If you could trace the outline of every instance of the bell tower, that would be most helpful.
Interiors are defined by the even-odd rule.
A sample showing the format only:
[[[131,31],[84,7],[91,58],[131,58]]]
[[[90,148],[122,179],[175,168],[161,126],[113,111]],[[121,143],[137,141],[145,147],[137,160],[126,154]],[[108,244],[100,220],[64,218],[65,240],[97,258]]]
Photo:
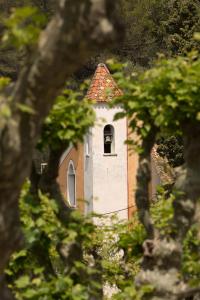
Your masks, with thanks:
[[[121,219],[130,219],[136,209],[135,202],[135,193],[137,184],[136,180],[138,164],[138,154],[131,149],[124,143],[127,138],[137,139],[136,134],[130,132],[128,128],[128,120],[125,118],[117,121],[113,121],[115,114],[121,111],[120,105],[111,108],[108,103],[112,98],[122,95],[122,92],[117,85],[105,64],[100,63],[97,67],[87,94],[87,98],[93,100],[96,114],[96,125],[90,129],[85,137],[85,141],[77,147],[70,146],[63,154],[60,160],[58,182],[66,203],[71,207],[79,210],[83,213],[95,212],[104,215],[115,214]],[[172,181],[166,172],[166,162],[156,154],[156,149],[154,146],[151,157],[152,158],[151,167],[152,179],[149,192],[151,198],[155,197],[156,189],[157,185],[161,182],[167,183]]]
[[[121,91],[114,80],[105,64],[99,64],[97,68],[88,91],[87,97],[95,102],[94,107],[97,119],[96,125],[92,128],[86,138],[85,146],[84,181],[84,189],[85,199],[89,202],[86,206],[86,212],[93,211],[102,214],[108,214],[114,212],[122,219],[128,219],[128,155],[127,146],[124,142],[127,138],[127,122],[126,118],[114,122],[113,119],[115,114],[121,110],[120,106],[112,108],[109,107],[108,103],[113,97],[122,95]],[[89,154],[85,152],[89,150]]]
[[[136,175],[138,159],[136,152],[131,154],[125,142],[129,134],[126,117],[117,121],[113,121],[115,114],[121,111],[120,105],[110,108],[109,102],[112,98],[122,95],[122,92],[117,85],[105,64],[98,65],[87,94],[87,98],[91,99],[94,103],[94,109],[96,113],[96,121],[95,126],[90,129],[85,137],[84,143],[76,148],[72,146],[68,148],[62,156],[60,162],[58,181],[62,192],[67,203],[75,209],[79,209],[84,213],[95,212],[99,214],[111,214],[115,213],[120,219],[128,219],[132,214],[135,209],[134,199],[134,195],[136,187]]]

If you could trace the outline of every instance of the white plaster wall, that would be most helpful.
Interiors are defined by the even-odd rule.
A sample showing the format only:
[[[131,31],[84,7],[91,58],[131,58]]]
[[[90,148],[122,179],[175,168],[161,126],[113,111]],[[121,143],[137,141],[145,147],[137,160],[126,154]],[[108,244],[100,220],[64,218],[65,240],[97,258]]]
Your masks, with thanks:
[[[86,202],[85,203],[85,212],[86,214],[92,212],[93,210],[93,152],[92,147],[93,143],[92,134],[92,128],[91,128],[88,133],[85,137],[84,142],[84,198]]]
[[[123,143],[127,138],[127,124],[126,119],[124,119],[113,122],[113,118],[116,112],[121,111],[121,107],[110,109],[105,103],[99,104],[95,105],[95,110],[97,118],[97,123],[93,129],[92,127],[92,143],[91,147],[92,151],[92,157],[90,157],[90,168],[91,166],[89,173],[85,172],[85,179],[87,183],[86,188],[86,193],[93,199],[92,207],[94,212],[102,214],[119,210],[123,210],[117,214],[120,219],[127,219],[128,215],[127,206],[128,206],[127,179],[127,146]],[[104,148],[103,129],[106,124],[112,124],[115,130],[115,155],[112,156],[104,155]],[[93,186],[92,195],[91,194],[91,184]]]

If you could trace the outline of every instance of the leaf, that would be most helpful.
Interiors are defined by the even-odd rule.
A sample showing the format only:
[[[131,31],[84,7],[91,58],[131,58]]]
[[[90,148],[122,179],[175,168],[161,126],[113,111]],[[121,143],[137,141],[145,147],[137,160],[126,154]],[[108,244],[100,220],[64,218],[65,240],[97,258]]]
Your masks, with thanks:
[[[0,77],[0,90],[2,90],[4,88],[10,83],[11,79],[7,77]]]
[[[114,117],[114,121],[116,121],[125,117],[127,115],[123,112],[120,112],[116,113]]]
[[[27,105],[18,103],[17,106],[22,112],[27,113],[32,115],[36,114],[35,110],[29,106]]]
[[[198,41],[200,41],[200,33],[199,32],[195,32],[197,33],[194,33],[194,39]]]
[[[0,115],[5,118],[10,118],[11,116],[11,111],[10,107],[6,104],[2,104],[4,105],[1,105],[0,110]]]
[[[41,278],[35,278],[32,280],[32,284],[38,286],[42,283],[42,282]]]
[[[20,278],[15,281],[15,284],[17,288],[23,288],[27,287],[30,283],[30,279],[29,277],[25,275],[26,276],[21,276]]]
[[[164,120],[164,116],[161,112],[160,114],[156,116],[155,121],[156,126],[161,126],[163,124]]]
[[[199,122],[200,120],[200,112],[198,112],[196,118]]]
[[[36,289],[30,288],[24,292],[23,295],[25,299],[34,299],[32,298],[37,296],[37,294],[38,294]]]
[[[141,289],[144,294],[148,294],[153,292],[155,288],[154,286],[149,284],[150,285],[143,285]]]
[[[27,250],[24,249],[18,252],[13,254],[13,257],[15,260],[22,257],[26,257],[27,253]]]
[[[40,12],[36,7],[30,6],[24,6],[26,7],[14,8],[9,18],[5,22],[5,26],[8,28],[5,31],[2,39],[4,43],[11,44],[17,48],[21,48],[25,46],[29,47],[37,42],[40,32],[42,28],[45,24],[47,19],[45,15]]]

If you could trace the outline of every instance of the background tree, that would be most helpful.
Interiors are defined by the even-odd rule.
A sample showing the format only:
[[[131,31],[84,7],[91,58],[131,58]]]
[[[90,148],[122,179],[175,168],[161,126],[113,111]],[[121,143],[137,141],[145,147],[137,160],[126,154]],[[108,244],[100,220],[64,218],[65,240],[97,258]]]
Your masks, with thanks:
[[[166,34],[165,40],[166,50],[167,55],[173,56],[174,55],[186,54],[187,52],[195,49],[199,49],[199,42],[194,40],[193,36],[195,32],[199,32],[200,28],[200,3],[198,0],[190,1],[186,0],[182,1],[176,0],[171,0],[168,4],[168,15],[164,18],[163,22],[163,26]]]
[[[143,68],[147,68],[152,65],[156,58],[158,53],[163,53],[168,57],[180,54],[184,54],[194,48],[199,48],[199,42],[193,40],[193,33],[200,31],[200,4],[198,0],[183,0],[185,1],[177,0],[164,1],[150,0],[135,1],[125,0],[121,0],[120,3],[119,9],[122,13],[126,29],[126,36],[124,42],[119,49],[116,49],[122,59],[127,58],[135,65]]]
[[[183,142],[182,137],[178,136],[171,136],[167,138],[163,138],[163,137],[157,140],[157,144],[158,146],[156,150],[161,157],[163,157],[167,158],[168,162],[169,162],[170,166],[175,167],[181,166],[184,162],[183,151]]]
[[[120,60],[130,60],[133,65],[141,69],[151,67],[157,56],[157,53],[163,53],[167,56],[171,56],[185,53],[193,48],[199,48],[199,42],[193,40],[193,33],[200,30],[199,18],[200,20],[200,4],[198,0],[183,0],[172,0],[168,1],[148,0],[137,1],[125,0],[119,0],[117,7],[121,19],[124,23],[126,29],[124,43],[113,47],[112,54],[120,56]],[[16,79],[19,68],[19,62],[21,59],[13,48],[1,49],[0,70],[0,74],[4,75],[8,75]],[[49,19],[56,10],[55,1],[49,0],[44,1],[40,0],[28,0],[31,5],[39,8]],[[101,50],[96,57],[89,59],[84,72],[85,76],[91,75],[95,68],[96,64],[102,61],[105,61],[108,56],[106,49]],[[2,17],[10,14],[13,8],[20,6],[27,5],[27,1],[8,1],[0,1]],[[88,73],[86,71],[93,69]]]

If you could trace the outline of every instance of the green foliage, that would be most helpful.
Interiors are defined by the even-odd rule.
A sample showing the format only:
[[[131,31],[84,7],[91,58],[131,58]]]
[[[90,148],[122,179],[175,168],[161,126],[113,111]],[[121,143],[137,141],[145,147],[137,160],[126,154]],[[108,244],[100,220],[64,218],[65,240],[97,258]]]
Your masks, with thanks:
[[[96,228],[90,218],[84,218],[76,211],[71,213],[65,225],[60,221],[58,208],[55,201],[40,192],[37,200],[30,195],[28,183],[22,193],[20,201],[21,221],[25,239],[24,249],[13,255],[6,273],[9,284],[17,300],[52,300],[56,299],[83,300],[88,299],[94,288],[101,288],[101,283],[95,279],[102,276],[103,283],[116,288],[113,299],[140,299],[145,295],[152,294],[153,286],[144,286],[138,291],[133,285],[134,276],[139,272],[142,255],[142,245],[146,237],[144,229],[136,219],[130,224],[114,224],[110,226],[106,225]],[[200,122],[200,81],[199,77],[200,67],[200,60],[195,52],[188,56],[169,60],[163,59],[152,69],[139,76],[133,74],[125,78],[121,72],[117,72],[116,76],[119,82],[124,89],[126,95],[114,101],[123,106],[123,111],[117,115],[116,119],[125,116],[129,116],[131,129],[138,134],[141,139],[145,139],[152,131],[156,133],[158,137],[163,134],[174,134],[180,132],[180,127],[189,122]],[[199,15],[198,3],[194,1],[190,6],[188,1],[170,1],[165,8],[166,1],[145,0],[132,2],[134,9],[130,9],[130,2],[124,1],[131,25],[128,34],[129,54],[134,62],[146,66],[152,61],[157,51],[166,47],[171,55],[184,52],[188,49],[199,44],[192,42],[192,35],[199,25],[197,21]],[[86,100],[82,101],[82,93],[67,89],[57,99],[55,104],[43,127],[42,136],[39,146],[43,149],[47,146],[56,149],[63,145],[69,146],[70,141],[77,145],[94,121],[94,115],[90,103]],[[6,31],[4,35],[4,41],[11,44],[19,49],[32,47],[36,44],[40,32],[46,23],[46,18],[35,7],[24,7],[13,11],[6,23]],[[197,230],[194,228],[189,231],[184,246],[182,275],[193,284],[199,283],[200,272],[199,259],[199,242],[197,238]],[[174,199],[173,194],[167,201],[162,189],[157,200],[151,210],[154,222],[162,235],[171,234],[171,223],[173,215],[172,203]],[[63,262],[59,249],[61,244],[70,259],[67,263]],[[76,251],[70,256],[74,245],[84,251],[84,256],[76,256]],[[3,116],[9,118],[10,112],[4,105]],[[33,113],[25,105],[18,108],[27,113]],[[90,254],[95,250],[98,257],[96,261]],[[1,80],[0,88],[7,84],[7,80]],[[166,149],[162,149],[163,155],[169,157]],[[118,70],[120,66],[115,64],[114,68]],[[97,261],[101,267],[97,268]],[[137,53],[140,57],[134,58]]]
[[[19,252],[14,254],[11,259],[9,267],[7,271],[7,278],[9,285],[17,300],[33,299],[50,300],[58,299],[81,300],[88,299],[91,295],[95,296],[96,291],[101,285],[93,279],[99,271],[94,266],[89,264],[85,256],[83,255],[84,249],[88,249],[95,228],[90,217],[85,218],[77,211],[69,212],[65,223],[60,217],[60,213],[57,203],[57,199],[49,199],[48,196],[37,191],[38,197],[31,194],[29,183],[26,183],[21,195],[20,204],[21,222],[25,240],[24,248]],[[41,139],[38,146],[43,150],[48,147],[52,150],[64,150],[71,142],[75,145],[82,140],[89,127],[93,124],[95,117],[90,101],[83,100],[83,92],[76,92],[71,89],[66,89],[56,100],[55,104],[52,109],[43,126]],[[26,113],[34,113],[25,106],[17,107]],[[84,84],[80,89],[84,88]]]
[[[0,91],[6,87],[10,82],[10,78],[6,77],[0,77]]]
[[[40,193],[38,202],[29,194],[29,183],[26,183],[20,199],[21,222],[25,238],[25,245],[23,249],[13,255],[6,273],[9,284],[17,300],[35,299],[46,300],[63,299],[76,300],[89,299],[89,294],[94,287],[100,287],[100,282],[96,281],[97,276],[101,276],[103,285],[113,289],[112,300],[134,299],[143,299],[144,295],[150,295],[154,288],[150,286],[144,286],[138,290],[133,284],[134,278],[139,272],[143,253],[142,246],[146,238],[145,230],[135,215],[129,223],[120,222],[115,218],[103,218],[99,216],[95,216],[96,223],[101,225],[95,226],[90,217],[82,217],[79,212],[74,211],[65,226],[60,222],[58,216],[58,208],[55,201]],[[194,285],[199,283],[200,271],[199,263],[200,243],[197,237],[197,230],[194,226],[188,233],[184,243],[183,255],[182,276]],[[173,215],[173,201],[175,196],[171,195],[168,199],[164,189],[160,188],[157,201],[152,205],[151,212],[155,227],[160,230],[162,236],[166,236],[172,233],[171,226]],[[63,263],[58,250],[61,243],[69,250],[74,243],[82,247],[84,251],[84,256],[75,258],[70,269]],[[97,269],[97,258],[100,265]]]
[[[161,157],[166,158],[167,158],[169,164],[173,167],[177,167],[183,164],[184,163],[183,150],[183,141],[181,136],[171,136],[169,137],[161,137],[157,142],[158,147],[156,148],[157,152]]]
[[[112,298],[114,300],[121,300],[125,299],[130,300],[134,299],[135,300],[141,300],[148,296],[148,297],[151,296],[152,293],[154,289],[155,288],[150,285],[142,285],[144,286],[140,289],[139,290],[134,287],[132,282],[132,287],[131,285],[126,287],[125,288],[122,292],[122,293],[114,295]]]
[[[152,132],[162,134],[172,134],[179,133],[181,128],[186,124],[190,123],[199,122],[200,90],[200,80],[199,76],[200,68],[200,60],[197,53],[192,53],[185,57],[179,57],[169,60],[163,59],[158,62],[156,66],[138,77],[129,76],[125,79],[122,73],[118,72],[118,82],[124,90],[124,95],[114,101],[114,103],[120,103],[123,107],[123,111],[115,116],[115,120],[124,116],[128,116],[130,119],[130,126],[134,132],[138,134],[142,139],[147,137]]]
[[[198,0],[172,0],[168,1],[160,0],[119,0],[119,16],[124,18],[126,30],[124,43],[119,45],[114,52],[120,55],[122,60],[128,59],[137,66],[145,68],[151,66],[157,56],[157,53],[164,53],[169,56],[185,53],[185,52],[194,48],[199,50],[199,42],[193,40],[193,34],[200,30],[200,5]],[[2,13],[2,19],[8,17],[10,13],[13,20],[13,9],[19,9],[19,15],[23,12],[25,6],[29,5],[31,8],[36,9],[47,18],[55,12],[56,6],[56,1],[50,0],[16,0],[8,1],[4,2],[0,1],[0,9]],[[21,16],[16,16],[15,19],[18,25],[17,28],[15,21],[13,29],[9,27],[9,40],[14,39],[17,46],[20,40],[26,44],[29,39],[34,40],[37,35],[37,28],[43,27],[43,22],[34,19],[33,21],[28,17],[28,27],[31,22],[34,27],[32,32],[27,28],[28,33],[24,34],[21,30],[26,23],[20,21]],[[16,78],[16,74],[18,70],[18,64],[22,59],[16,52],[9,48],[5,51],[1,50],[0,65],[0,74],[5,74]],[[14,27],[17,29],[17,33],[15,32]],[[27,15],[26,11],[23,16]]]
[[[4,124],[11,116],[10,102],[11,102],[9,98],[7,100],[4,95],[1,95],[0,98],[0,127],[4,125]],[[1,92],[8,86],[10,82],[10,78],[4,77],[0,77],[0,92]]]
[[[191,229],[189,231],[185,239],[183,247],[183,258],[182,273],[185,280],[189,281],[190,285],[194,286],[198,286],[200,283],[200,242],[198,228],[197,226],[193,225]]]
[[[14,9],[11,15],[5,22],[7,30],[4,32],[3,41],[4,42],[13,46],[17,48],[27,47],[29,48],[34,45],[37,41],[41,30],[46,24],[46,19],[45,15],[40,13],[36,7],[28,6]]]
[[[200,90],[200,82],[199,78],[200,66],[200,62],[199,55],[194,52],[185,57],[178,57],[175,59],[160,59],[155,67],[138,76],[134,74],[125,78],[119,70],[115,76],[124,91],[124,95],[119,98],[114,100],[114,104],[122,104],[123,110],[115,116],[115,120],[123,117],[128,116],[130,126],[133,132],[137,133],[138,139],[135,144],[140,146],[142,141],[148,141],[153,135],[153,138],[175,134],[177,135],[184,132],[188,126],[195,126],[199,125]],[[158,200],[153,205],[151,209],[151,214],[156,227],[163,238],[173,238],[173,220],[174,216],[173,207],[173,202],[178,195],[174,194],[167,196],[162,188],[158,196]],[[199,284],[199,240],[197,234],[197,230],[192,229],[188,233],[184,242],[182,268],[181,276],[192,284]]]
[[[45,18],[47,19],[55,10],[56,4],[54,0],[5,0],[0,0],[0,35],[1,39],[5,32],[6,43],[1,43],[0,50],[0,76],[7,76],[15,80],[18,76],[19,71],[20,67],[23,63],[26,57],[24,51],[21,51],[21,47],[24,50],[24,44],[18,45],[21,39],[23,41],[28,42],[28,38],[36,39],[40,28],[44,28],[42,19]],[[38,10],[38,12],[34,13],[34,21],[31,16],[29,17],[21,16],[20,18],[15,15],[20,14],[20,10],[27,6]],[[24,31],[23,33],[21,29],[32,24],[35,27],[32,33],[29,26],[27,37]],[[17,50],[15,46],[11,44],[13,38],[18,46]],[[38,14],[40,21],[36,20]],[[19,13],[14,10],[19,9]],[[5,25],[8,21],[9,26]],[[17,37],[15,31],[17,29]],[[15,18],[15,23],[13,18]]]
[[[184,279],[186,281],[192,286],[198,286],[200,282],[200,240],[198,234],[198,225],[193,225],[186,235],[183,245],[182,266],[181,275]],[[166,193],[164,189],[160,188],[157,201],[153,205],[151,209],[152,217],[156,227],[161,232],[161,236],[165,237],[173,234],[173,227],[172,223],[173,219],[173,202],[176,196],[176,195],[171,194],[170,197],[166,198]]]
[[[21,195],[20,206],[21,222],[25,240],[24,248],[20,251],[13,254],[8,268],[6,274],[9,285],[17,300],[35,299],[46,300],[63,299],[76,300],[89,299],[92,290],[101,286],[96,280],[97,276],[102,276],[102,283],[108,286],[117,288],[117,292],[114,293],[113,299],[124,299],[125,294],[129,300],[132,295],[136,295],[138,300],[142,294],[150,292],[150,287],[145,287],[137,293],[133,285],[133,279],[139,270],[139,266],[142,255],[142,244],[145,238],[145,232],[142,226],[138,222],[136,218],[134,221],[134,230],[132,230],[133,224],[121,223],[115,219],[110,220],[106,219],[105,223],[101,216],[95,216],[102,225],[97,227],[89,217],[83,217],[79,212],[74,211],[65,225],[60,222],[58,215],[58,208],[55,201],[40,193],[38,201],[29,193],[30,184],[27,181]],[[75,244],[84,249],[84,257],[76,257],[76,253],[71,259],[69,265],[64,263],[61,258],[58,249],[61,244],[65,246],[65,251],[70,252],[71,246]],[[99,256],[100,267],[97,268],[96,260]],[[97,256],[93,254],[94,250]]]
[[[96,216],[98,226],[94,232],[88,248],[86,252],[89,253],[91,249],[95,249],[101,262],[102,279],[105,290],[112,290],[113,294],[111,299],[133,299],[130,297],[138,295],[136,299],[141,299],[141,295],[146,291],[136,291],[133,283],[135,275],[139,272],[142,255],[142,245],[146,237],[145,231],[142,225],[139,223],[136,214],[130,222],[126,222],[120,221],[115,215],[111,217]],[[105,299],[110,299],[105,291]]]
[[[70,89],[65,89],[62,95],[58,96],[54,105],[43,126],[41,140],[39,143],[39,147],[42,148],[48,146],[53,149],[59,148],[63,143],[68,146],[71,142],[76,145],[79,141],[82,141],[84,136],[87,132],[89,127],[93,125],[95,119],[95,115],[90,101],[82,98],[84,97],[82,92],[76,92]]]
[[[40,193],[39,201],[38,202],[29,194],[29,185],[27,182],[20,198],[20,203],[21,221],[25,239],[25,245],[23,249],[12,256],[9,266],[6,272],[9,285],[15,295],[16,299],[21,300],[29,299],[36,300],[50,300],[57,299],[84,300],[88,299],[88,294],[93,284],[91,278],[91,274],[95,274],[95,268],[89,266],[84,259],[76,258],[76,253],[74,253],[74,259],[71,263],[71,267],[67,268],[62,260],[58,251],[60,244],[65,246],[66,251],[70,251],[70,247],[75,244],[80,245],[89,243],[90,237],[94,231],[94,226],[89,218],[83,218],[79,212],[75,211],[72,213],[68,221],[68,225],[64,226],[59,220],[58,215],[58,209],[55,201]]]
[[[123,15],[126,28],[126,33],[124,42],[118,50],[123,60],[125,57],[131,60],[135,65],[139,65],[146,68],[149,64],[150,65],[155,58],[158,52],[162,52],[164,48],[163,43],[163,38],[164,32],[161,23],[166,13],[166,1],[160,0],[161,1],[149,0],[138,0],[134,1],[128,0],[120,0],[120,12]]]
[[[166,193],[167,193],[161,186],[158,190],[156,202],[152,204],[151,211],[152,217],[156,228],[158,229],[162,237],[163,236],[168,236],[173,233],[172,232],[172,227],[173,213],[174,213],[173,209],[173,205],[172,205],[175,198],[175,197],[172,193],[166,200]]]
[[[37,113],[33,110],[35,109],[33,109],[28,105],[23,104],[19,103],[17,103],[17,107],[21,112],[29,114],[34,114]]]
[[[142,0],[138,1],[124,0],[120,0],[119,10],[123,17],[126,29],[126,33],[124,42],[117,51],[123,60],[125,57],[133,62],[137,66],[141,66],[145,68],[152,65],[157,57],[157,53],[163,53],[169,57],[179,54],[183,54],[194,49],[199,49],[199,42],[193,40],[193,33],[200,31],[200,4],[198,0],[171,0],[167,1],[163,0]]]
[[[194,33],[200,31],[200,4],[198,0],[171,0],[168,4],[168,10],[169,14],[166,14],[162,24],[166,34],[165,41],[167,53],[170,55],[176,55],[185,54],[189,51],[196,49],[200,50],[199,49],[199,43],[193,39]]]

